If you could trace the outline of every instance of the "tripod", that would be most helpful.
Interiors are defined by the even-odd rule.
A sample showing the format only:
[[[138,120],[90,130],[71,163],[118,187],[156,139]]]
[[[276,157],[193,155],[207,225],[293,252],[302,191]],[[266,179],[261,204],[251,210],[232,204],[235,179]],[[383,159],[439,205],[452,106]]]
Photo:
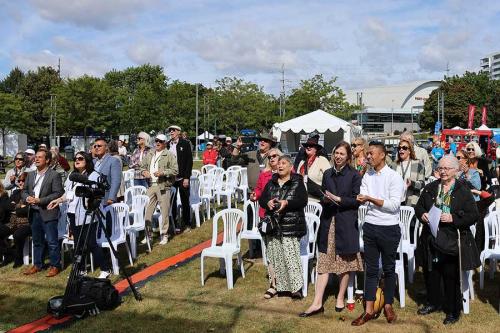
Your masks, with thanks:
[[[87,211],[86,216],[91,215],[90,224],[84,224],[80,231],[77,243],[75,245],[74,258],[69,278],[62,301],[61,309],[64,309],[70,305],[68,301],[81,293],[79,282],[82,276],[81,272],[85,270],[85,259],[89,253],[89,243],[90,237],[95,237],[92,226],[96,223],[101,232],[103,232],[112,252],[119,262],[118,254],[111,241],[110,236],[107,231],[106,227],[103,222],[106,218],[100,208],[100,199],[89,199],[88,207],[83,206]],[[133,293],[136,300],[141,301],[142,297],[133,284],[127,271],[123,268],[123,273]]]

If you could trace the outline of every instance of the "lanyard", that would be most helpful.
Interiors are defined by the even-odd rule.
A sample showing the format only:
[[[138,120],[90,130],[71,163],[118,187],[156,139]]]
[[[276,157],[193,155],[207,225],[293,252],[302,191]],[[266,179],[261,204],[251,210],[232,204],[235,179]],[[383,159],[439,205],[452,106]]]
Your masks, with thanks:
[[[403,168],[403,162],[401,162],[402,178],[405,179],[405,177],[409,167],[410,167],[411,163],[410,159],[407,164],[406,168]]]

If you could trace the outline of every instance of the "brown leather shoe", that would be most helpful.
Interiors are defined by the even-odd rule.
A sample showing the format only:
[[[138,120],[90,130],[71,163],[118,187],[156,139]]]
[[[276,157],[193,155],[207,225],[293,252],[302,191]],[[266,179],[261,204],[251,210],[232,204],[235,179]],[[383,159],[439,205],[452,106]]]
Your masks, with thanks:
[[[46,276],[47,277],[53,277],[59,274],[60,273],[60,269],[56,267],[50,267],[50,268]]]
[[[26,275],[30,275],[35,274],[41,271],[41,269],[36,266],[32,266],[22,274]]]
[[[384,314],[386,318],[388,323],[393,323],[396,321],[397,317],[396,313],[395,313],[393,308],[392,305],[386,305],[384,308]]]
[[[353,321],[352,321],[351,325],[354,326],[360,326],[364,324],[370,320],[374,319],[377,317],[375,313],[371,314],[364,312],[363,313],[360,317],[359,317]]]

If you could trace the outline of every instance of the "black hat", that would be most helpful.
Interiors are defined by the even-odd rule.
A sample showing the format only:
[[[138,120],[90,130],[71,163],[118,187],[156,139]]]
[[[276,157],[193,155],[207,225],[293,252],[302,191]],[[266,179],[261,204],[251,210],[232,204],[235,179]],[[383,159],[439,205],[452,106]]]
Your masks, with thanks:
[[[261,133],[258,137],[257,139],[260,141],[261,140],[267,141],[274,147],[277,143],[277,139],[275,137],[268,133]]]
[[[309,146],[313,146],[317,148],[319,150],[323,148],[318,142],[319,142],[319,134],[316,138],[316,136],[312,137],[309,137],[306,142],[301,145],[305,146],[303,147],[306,148]]]

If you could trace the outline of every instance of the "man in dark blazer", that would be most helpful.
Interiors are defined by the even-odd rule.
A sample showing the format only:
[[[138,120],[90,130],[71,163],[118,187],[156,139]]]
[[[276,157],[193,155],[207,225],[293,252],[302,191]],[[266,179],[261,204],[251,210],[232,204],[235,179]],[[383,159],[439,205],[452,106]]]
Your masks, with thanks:
[[[173,125],[168,128],[170,139],[167,144],[167,149],[176,156],[178,165],[178,174],[175,182],[173,186],[177,188],[180,196],[182,209],[182,221],[178,232],[185,228],[195,228],[191,225],[190,218],[191,216],[189,200],[190,191],[189,187],[191,174],[193,165],[193,160],[190,142],[180,137],[181,129],[179,126]],[[177,215],[176,206],[177,208],[177,194],[174,198],[172,214],[175,222]]]
[[[109,190],[106,191],[102,201],[102,205],[109,205],[117,202],[117,195],[120,188],[122,175],[122,168],[120,162],[120,160],[112,156],[108,152],[108,142],[103,138],[99,138],[95,140],[93,148],[95,156],[94,163],[95,171],[103,175],[105,175],[110,186]]]
[[[35,156],[35,161],[36,171],[28,173],[22,196],[24,201],[29,205],[29,212],[28,217],[31,225],[33,242],[34,261],[34,265],[24,272],[25,275],[31,275],[37,273],[43,269],[43,254],[46,240],[48,244],[48,251],[50,262],[50,268],[46,277],[52,277],[58,275],[61,269],[60,259],[60,248],[58,238],[58,223],[59,211],[58,207],[48,210],[47,206],[51,201],[62,196],[64,192],[61,176],[55,170],[49,169],[51,154],[45,150],[39,150]]]

